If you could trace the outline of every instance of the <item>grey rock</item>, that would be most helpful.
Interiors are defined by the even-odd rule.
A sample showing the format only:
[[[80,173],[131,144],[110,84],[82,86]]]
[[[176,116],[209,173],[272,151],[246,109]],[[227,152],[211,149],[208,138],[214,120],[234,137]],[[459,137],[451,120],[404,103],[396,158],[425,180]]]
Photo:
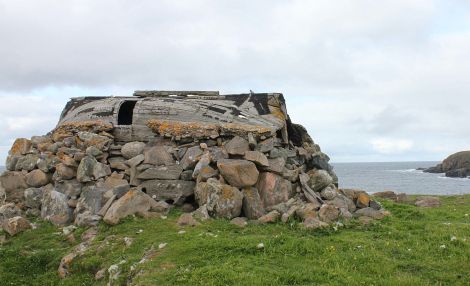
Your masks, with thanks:
[[[278,222],[281,217],[281,213],[276,210],[274,210],[259,218],[257,221],[262,224],[273,223]]]
[[[49,189],[44,189],[44,193],[42,201],[41,216],[42,218],[51,222],[56,225],[65,225],[71,222],[72,216],[72,211],[69,207],[67,203],[68,200],[66,195],[56,191],[51,188],[47,188]]]
[[[11,236],[13,236],[19,233],[31,228],[31,225],[28,220],[20,216],[16,216],[16,217],[11,218],[4,221],[2,225],[3,229]]]
[[[256,165],[264,167],[269,167],[269,162],[266,156],[262,152],[258,151],[247,151],[246,153],[245,151],[244,159],[250,161],[254,162]]]
[[[41,188],[29,188],[24,191],[25,201],[25,205],[29,208],[36,209],[40,209],[41,207],[42,200],[43,194],[43,189]]]
[[[96,147],[94,146],[89,146],[86,150],[86,155],[91,156],[97,158],[103,156],[103,152]]]
[[[175,164],[175,161],[172,156],[167,150],[164,146],[156,146],[148,149],[144,151],[144,154],[145,158],[144,163],[159,166],[164,165],[166,166]]]
[[[428,207],[430,208],[435,207],[439,207],[441,204],[441,202],[439,198],[437,197],[417,197],[416,200],[415,205],[419,207]]]
[[[23,196],[24,190],[29,187],[26,182],[25,174],[21,172],[11,171],[6,171],[0,175],[0,185],[4,190],[6,196],[6,200],[10,202],[15,202],[23,200]]]
[[[139,187],[141,189],[154,199],[160,201],[172,201],[176,205],[182,205],[186,198],[194,194],[195,182],[191,181],[173,180],[150,180],[142,183]]]
[[[243,160],[233,160],[228,159],[224,160],[217,161],[217,166],[221,174],[228,183],[232,186],[239,188],[241,188],[255,185],[258,179],[259,173],[254,163],[249,161]]]
[[[111,171],[110,166],[102,163],[97,162],[99,163],[96,163],[93,169],[93,178],[96,180],[110,175],[111,173]]]
[[[235,136],[229,141],[224,146],[229,155],[239,155],[241,156],[245,154],[245,152],[250,150],[248,141],[243,138],[239,136]]]
[[[77,172],[77,179],[78,181],[83,183],[85,182],[89,182],[93,180],[93,173],[95,165],[98,163],[96,159],[92,157],[88,156],[85,156],[81,161],[78,167]]]
[[[174,165],[170,166],[163,166],[152,168],[150,168],[141,173],[136,177],[139,179],[148,180],[152,179],[169,180],[178,180],[183,170],[182,169],[179,165]]]
[[[69,180],[74,178],[77,176],[77,172],[76,169],[69,167],[62,163],[60,163],[56,165],[56,171],[54,177],[55,179],[59,181],[64,180]]]
[[[258,143],[257,150],[264,153],[270,152],[274,147],[274,140],[272,137]]]
[[[1,205],[0,208],[0,226],[2,225],[5,220],[12,218],[16,216],[20,216],[21,214],[21,210],[13,203],[6,203],[8,204]]]
[[[211,158],[210,153],[204,153],[198,162],[195,167],[192,175],[193,179],[196,179],[198,176],[200,172],[203,167],[208,167],[211,162]]]
[[[272,172],[279,174],[282,174],[284,171],[286,162],[284,158],[283,157],[279,157],[277,158],[268,160],[269,164],[269,166],[265,168],[264,169],[264,170]]]
[[[191,181],[193,180],[192,176],[193,172],[192,170],[186,170],[182,172],[180,177],[181,179],[182,180],[187,181]]]
[[[55,190],[66,195],[68,197],[79,197],[82,191],[82,184],[75,179],[71,179],[73,180],[65,180],[60,182],[56,182],[55,185]]]
[[[308,172],[310,179],[308,182],[309,187],[315,192],[319,192],[334,182],[332,178],[327,171],[323,170],[312,170]]]
[[[108,159],[109,164],[111,168],[111,169],[122,170],[124,171],[125,170],[129,169],[129,166],[124,162],[126,161],[124,157],[112,157]]]
[[[143,154],[145,146],[145,143],[141,142],[129,142],[122,146],[121,151],[123,157],[127,159],[130,159],[135,157],[141,154]]]
[[[181,160],[180,164],[183,169],[183,170],[194,169],[194,168],[199,160],[200,157],[203,153],[202,148],[201,150],[199,146],[193,146],[195,147],[188,148],[186,152]]]
[[[219,160],[228,159],[229,159],[229,155],[225,149],[224,148],[216,147],[211,147],[208,149],[211,155],[211,158],[212,162],[218,162]]]
[[[242,189],[242,192],[244,196],[243,199],[243,204],[242,206],[243,212],[247,218],[251,220],[255,220],[259,218],[265,214],[265,210],[262,199],[261,198],[258,191],[255,187],[247,187]]]
[[[9,155],[6,160],[5,167],[7,170],[11,171],[15,171],[16,169],[16,165],[19,159],[20,157],[21,159],[21,155]]]
[[[326,200],[332,200],[339,194],[334,186],[335,185],[330,185],[322,190],[321,193],[320,192],[322,198]]]
[[[366,207],[358,210],[352,215],[355,217],[363,217],[361,216],[369,217],[375,219],[382,219],[390,214],[386,211],[382,210],[376,210],[370,207]]]
[[[339,217],[340,213],[339,209],[332,205],[324,204],[326,205],[322,205],[318,213],[320,220],[327,223],[330,223],[337,220]]]
[[[35,154],[28,154],[24,156],[19,158],[16,165],[16,170],[20,171],[21,170],[30,171],[36,168],[37,164],[39,160],[39,156]]]
[[[131,167],[135,167],[144,162],[145,158],[146,157],[142,154],[140,154],[136,156],[126,161],[125,160],[125,164]],[[152,166],[151,164],[150,166]]]
[[[199,205],[206,205],[208,212],[216,217],[231,219],[240,215],[242,208],[243,194],[236,188],[229,185],[225,185],[214,179],[210,179],[206,182],[201,182],[197,184],[195,195],[197,201]]]

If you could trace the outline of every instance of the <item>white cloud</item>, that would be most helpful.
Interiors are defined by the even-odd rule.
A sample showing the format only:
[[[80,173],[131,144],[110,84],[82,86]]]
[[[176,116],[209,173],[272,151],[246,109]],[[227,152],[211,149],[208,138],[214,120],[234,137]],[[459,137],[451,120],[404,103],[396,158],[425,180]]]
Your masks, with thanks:
[[[376,138],[378,139],[373,139],[370,143],[375,151],[376,151],[383,154],[397,154],[402,153],[409,150],[414,146],[413,141],[405,139],[383,138]]]

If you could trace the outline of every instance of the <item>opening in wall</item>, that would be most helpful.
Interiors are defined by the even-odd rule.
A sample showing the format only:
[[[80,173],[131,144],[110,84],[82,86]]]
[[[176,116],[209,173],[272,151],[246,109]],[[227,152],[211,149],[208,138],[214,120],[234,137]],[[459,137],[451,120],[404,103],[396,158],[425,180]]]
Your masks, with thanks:
[[[133,113],[136,103],[136,101],[124,101],[121,105],[119,109],[118,116],[118,125],[131,125],[133,122]]]

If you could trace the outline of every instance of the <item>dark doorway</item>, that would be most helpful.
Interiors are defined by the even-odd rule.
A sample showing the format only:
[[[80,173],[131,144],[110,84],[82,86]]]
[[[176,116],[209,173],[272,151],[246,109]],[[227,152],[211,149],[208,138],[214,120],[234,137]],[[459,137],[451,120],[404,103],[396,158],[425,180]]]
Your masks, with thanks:
[[[133,117],[133,113],[136,103],[136,101],[124,101],[121,105],[119,110],[118,117],[118,125],[131,125],[132,123]]]

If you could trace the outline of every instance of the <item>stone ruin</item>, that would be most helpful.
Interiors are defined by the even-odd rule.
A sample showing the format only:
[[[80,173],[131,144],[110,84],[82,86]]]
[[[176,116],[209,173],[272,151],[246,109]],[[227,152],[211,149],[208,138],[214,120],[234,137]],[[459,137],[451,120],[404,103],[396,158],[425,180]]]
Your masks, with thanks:
[[[338,179],[329,163],[329,159],[313,141],[303,126],[291,122],[283,95],[278,93],[259,93],[224,95],[209,91],[136,91],[132,97],[91,97],[73,98],[67,104],[55,129],[45,136],[34,136],[30,139],[20,138],[14,142],[6,162],[6,170],[0,177],[0,224],[11,235],[29,226],[24,216],[38,216],[60,226],[71,224],[82,226],[94,226],[102,220],[108,224],[116,224],[125,217],[134,214],[149,217],[165,215],[173,207],[180,207],[184,213],[178,223],[182,225],[192,225],[211,217],[263,223],[298,219],[308,228],[317,228],[354,217],[379,219],[388,214],[378,203],[370,199],[365,191],[338,189]]]

